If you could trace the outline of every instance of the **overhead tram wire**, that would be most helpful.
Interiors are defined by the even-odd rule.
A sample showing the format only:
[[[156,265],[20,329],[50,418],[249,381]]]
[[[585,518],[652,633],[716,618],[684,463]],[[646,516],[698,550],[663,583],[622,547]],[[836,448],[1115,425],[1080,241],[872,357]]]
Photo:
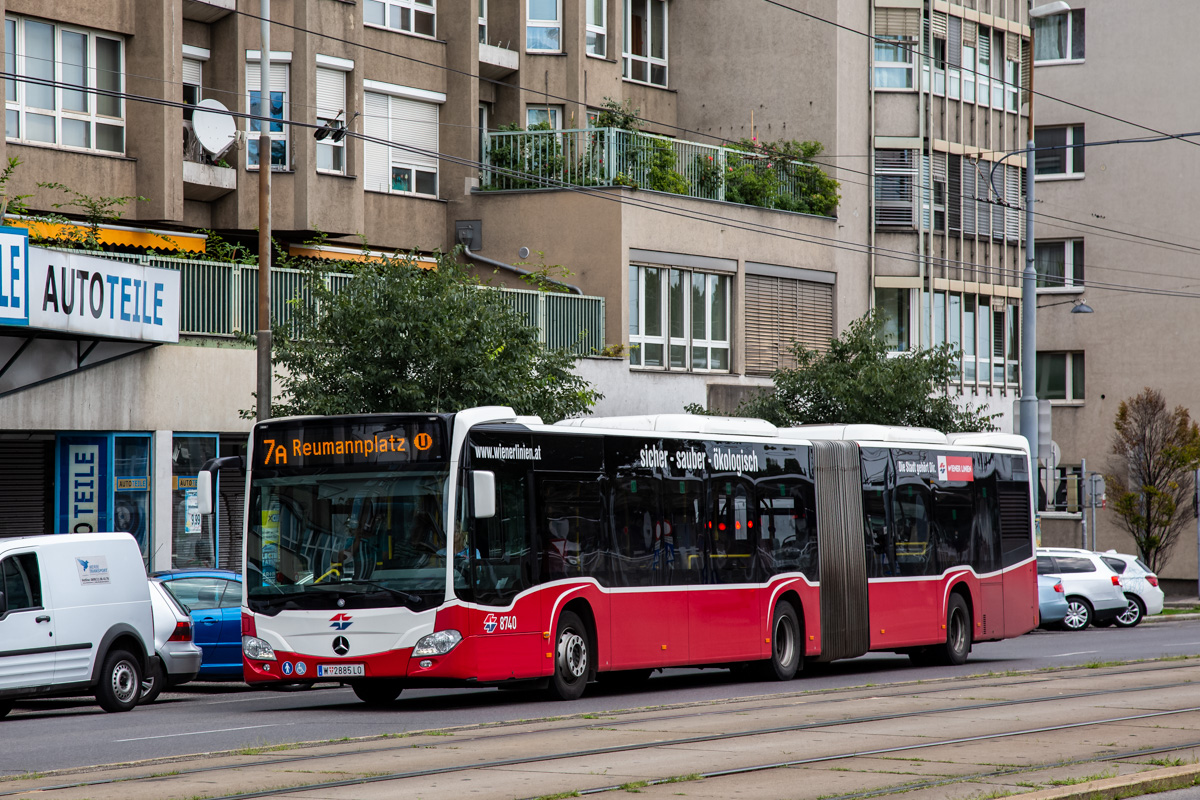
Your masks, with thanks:
[[[848,251],[860,255],[873,253],[886,255],[900,261],[918,263],[923,260],[911,253],[851,242],[844,242],[814,234],[804,234],[758,223],[741,222],[719,215],[681,209],[649,200],[619,196],[589,187],[574,186],[531,173],[502,169],[473,160],[351,131],[348,136],[456,164],[476,168],[486,167],[496,172],[541,182],[549,187],[695,221],[722,225],[731,228],[813,245]],[[184,109],[195,109],[192,105],[183,102],[125,92],[95,88],[85,90],[92,94],[122,98],[131,101]],[[925,257],[924,261],[1000,276],[1021,274],[1019,270],[985,265],[954,259]],[[1090,286],[1105,287],[1118,291],[1200,299],[1200,293],[1179,292],[1126,285],[1089,282]],[[227,110],[225,114],[234,118],[291,125],[302,129],[313,130],[323,127],[314,123]],[[59,88],[78,89],[76,84],[0,71],[0,78]]]

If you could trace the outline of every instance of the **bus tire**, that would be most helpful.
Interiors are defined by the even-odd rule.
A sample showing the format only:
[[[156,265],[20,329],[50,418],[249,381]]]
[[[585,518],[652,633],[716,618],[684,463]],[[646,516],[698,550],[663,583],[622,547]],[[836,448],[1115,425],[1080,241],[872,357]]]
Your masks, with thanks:
[[[802,643],[798,618],[795,609],[789,601],[783,599],[775,605],[771,630],[771,656],[760,668],[761,676],[768,680],[787,681],[793,679],[799,670],[802,659]]]
[[[103,663],[95,693],[95,698],[102,709],[108,712],[123,712],[132,710],[138,704],[142,687],[140,666],[135,657],[127,651],[116,649],[107,654]]]
[[[395,701],[401,693],[403,688],[399,681],[381,680],[354,681],[351,686],[356,697],[367,705],[380,707],[389,705]]]
[[[966,662],[972,646],[972,631],[970,615],[966,602],[959,593],[951,593],[948,605],[946,627],[946,642],[931,649],[933,663],[944,665],[960,665]]]
[[[636,691],[641,689],[650,678],[653,670],[649,668],[601,672],[597,677],[598,681],[603,684],[605,688],[619,692]]]
[[[560,614],[556,629],[554,660],[554,670],[549,689],[552,697],[563,700],[576,700],[582,695],[586,687],[590,665],[590,650],[589,633],[579,616],[572,611],[564,611]]]

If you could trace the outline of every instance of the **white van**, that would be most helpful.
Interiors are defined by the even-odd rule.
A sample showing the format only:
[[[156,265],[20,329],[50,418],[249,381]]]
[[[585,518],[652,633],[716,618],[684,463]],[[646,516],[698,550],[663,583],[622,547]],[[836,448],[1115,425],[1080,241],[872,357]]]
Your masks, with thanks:
[[[152,611],[147,577],[136,540],[128,533],[87,533],[0,539],[0,718],[9,712],[18,697],[92,694],[105,711],[128,711],[137,706],[142,680],[153,652],[154,637]]]

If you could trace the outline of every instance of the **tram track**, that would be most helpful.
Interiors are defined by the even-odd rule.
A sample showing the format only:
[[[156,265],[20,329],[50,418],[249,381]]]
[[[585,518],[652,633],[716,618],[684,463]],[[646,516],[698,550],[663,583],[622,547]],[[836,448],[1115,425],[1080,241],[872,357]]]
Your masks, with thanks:
[[[925,716],[968,713],[1022,705],[1078,700],[1100,696],[1165,691],[1196,685],[1196,681],[1187,680],[1119,688],[1058,693],[888,713],[834,718],[699,736],[634,743],[612,747],[545,754],[529,757],[372,776],[371,781],[399,780],[498,767],[512,767],[543,762],[648,749],[725,741],[732,739],[833,728]],[[585,722],[554,728],[556,734],[695,719],[780,710],[782,701],[794,701],[796,708],[810,709],[832,703],[867,700],[874,697],[909,698],[956,691],[1014,687],[1013,681],[987,681],[993,675],[941,680],[938,685],[914,684],[847,687],[835,690],[840,697],[823,697],[806,692],[772,695],[763,702],[748,704],[736,703],[727,708],[705,707],[695,712],[654,715],[654,707],[601,713]],[[360,747],[324,753],[306,753],[225,764],[207,765],[171,771],[172,778],[234,770],[268,769],[298,762],[365,755],[384,756],[414,747],[410,739],[421,737],[422,732],[412,732],[391,747]],[[1199,711],[1200,706],[1106,720],[1092,721],[892,748],[897,751],[1070,728]],[[1030,680],[1021,681],[1021,685],[1073,678],[1117,678],[1133,674],[1151,674],[1196,667],[1191,664],[1096,671],[1064,669]],[[68,782],[0,791],[0,797],[145,780],[162,780],[161,771],[150,774]],[[544,734],[545,729],[492,733],[496,725],[471,728],[479,735],[453,738],[457,747]],[[777,768],[891,752],[886,749],[856,752],[791,762],[777,762],[752,768],[748,771]],[[335,780],[286,790],[296,792],[355,785]],[[282,789],[227,797],[234,798],[266,797],[283,793]],[[538,720],[524,720],[501,725],[531,724]],[[445,733],[431,729],[430,735]]]

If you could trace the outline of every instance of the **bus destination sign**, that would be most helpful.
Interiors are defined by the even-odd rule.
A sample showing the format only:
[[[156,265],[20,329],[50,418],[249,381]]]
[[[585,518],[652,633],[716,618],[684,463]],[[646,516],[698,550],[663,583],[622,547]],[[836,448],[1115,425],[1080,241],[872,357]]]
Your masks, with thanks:
[[[437,420],[418,420],[366,422],[266,425],[255,430],[254,463],[258,469],[289,469],[338,466],[351,467],[386,466],[446,460],[443,425]]]

